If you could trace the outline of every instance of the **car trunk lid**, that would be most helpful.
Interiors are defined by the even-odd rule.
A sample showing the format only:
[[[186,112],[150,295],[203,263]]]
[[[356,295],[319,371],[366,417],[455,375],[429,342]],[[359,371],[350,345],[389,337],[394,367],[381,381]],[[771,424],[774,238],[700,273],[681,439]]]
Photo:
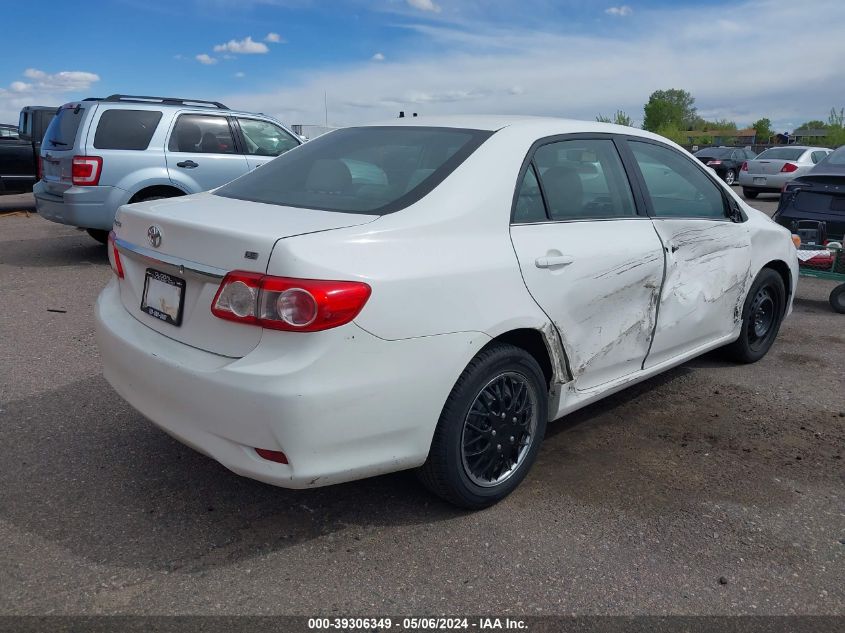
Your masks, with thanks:
[[[235,270],[264,273],[276,241],[293,236],[353,226],[373,221],[377,216],[321,211],[250,202],[201,193],[192,196],[153,201],[120,207],[115,224],[116,242],[124,272],[120,294],[124,307],[141,322],[166,336],[195,347],[229,357],[242,357],[258,344],[263,330],[259,327],[235,323],[217,318],[211,312],[211,305],[225,273]]]

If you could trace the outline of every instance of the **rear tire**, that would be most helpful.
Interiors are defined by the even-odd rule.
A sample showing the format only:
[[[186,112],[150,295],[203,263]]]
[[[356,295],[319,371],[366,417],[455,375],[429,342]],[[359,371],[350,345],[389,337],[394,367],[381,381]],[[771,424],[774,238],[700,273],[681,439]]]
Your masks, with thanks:
[[[545,431],[548,414],[548,386],[538,362],[524,350],[509,344],[494,344],[480,352],[469,364],[458,379],[444,406],[435,431],[427,461],[418,471],[418,477],[429,490],[454,505],[473,510],[491,506],[511,493],[523,479],[535,460]]]
[[[731,169],[726,171],[724,179],[726,183],[730,186],[734,185],[736,180],[736,174],[735,170]]]
[[[728,356],[739,363],[753,363],[763,358],[771,347],[778,333],[786,309],[786,292],[782,278],[776,271],[765,267],[759,274],[752,285],[743,306],[741,332],[737,341],[725,347]]]
[[[106,244],[108,241],[109,231],[98,229],[89,229],[91,228],[85,230],[91,237],[102,244]]]
[[[756,199],[758,195],[759,192],[747,189],[748,188],[743,188],[743,195],[745,198],[752,199]]]
[[[841,313],[845,313],[845,284],[841,284],[833,289],[830,294],[829,299],[830,304],[834,311]]]

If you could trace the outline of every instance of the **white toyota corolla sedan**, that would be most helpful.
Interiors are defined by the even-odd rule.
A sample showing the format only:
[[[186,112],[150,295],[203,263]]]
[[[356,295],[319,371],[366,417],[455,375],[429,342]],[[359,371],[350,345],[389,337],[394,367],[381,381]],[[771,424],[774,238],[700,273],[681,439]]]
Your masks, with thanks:
[[[690,154],[665,139],[637,129],[590,122],[535,118],[459,117],[402,119],[379,125],[348,128],[329,133],[212,192],[124,206],[118,211],[108,251],[115,275],[96,302],[97,337],[107,379],[128,402],[166,432],[242,475],[289,488],[315,487],[415,467],[429,489],[455,504],[476,509],[503,499],[524,478],[535,459],[548,422],[714,348],[724,347],[739,362],[754,362],[766,355],[790,309],[798,276],[796,253],[789,232],[746,204]]]

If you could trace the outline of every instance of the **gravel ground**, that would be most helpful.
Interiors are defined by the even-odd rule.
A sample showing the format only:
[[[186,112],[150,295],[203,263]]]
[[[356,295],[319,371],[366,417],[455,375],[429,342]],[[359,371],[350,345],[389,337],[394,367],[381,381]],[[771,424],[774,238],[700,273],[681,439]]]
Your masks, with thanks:
[[[92,304],[110,273],[104,249],[81,232],[23,214],[0,214],[0,543],[0,614],[440,614],[845,614],[845,319],[828,308],[829,282],[802,279],[794,309],[771,353],[755,366],[736,366],[709,354],[551,425],[538,461],[521,488],[497,507],[473,514],[456,511],[423,491],[408,472],[312,491],[286,491],[241,478],[169,438],[127,406],[103,380],[93,339]],[[771,212],[774,198],[753,202]]]

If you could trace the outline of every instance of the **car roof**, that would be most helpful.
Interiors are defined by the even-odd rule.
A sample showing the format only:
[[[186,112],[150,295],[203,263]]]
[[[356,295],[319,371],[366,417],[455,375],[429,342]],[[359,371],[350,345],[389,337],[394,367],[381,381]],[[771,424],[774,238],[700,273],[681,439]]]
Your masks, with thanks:
[[[429,116],[405,117],[386,120],[350,127],[407,126],[434,127],[496,131],[506,128],[512,131],[520,131],[540,137],[560,134],[583,133],[615,133],[665,140],[659,136],[641,129],[601,122],[551,117],[507,115],[457,115],[451,116],[433,115]]]
[[[232,109],[198,105],[133,101],[109,101],[105,99],[93,98],[80,101],[74,101],[63,104],[59,109],[65,109],[77,106],[85,107],[89,104],[96,104],[101,108],[114,109],[151,110],[188,111],[192,113],[219,114],[227,116],[242,116],[261,117],[277,121],[273,116],[266,114]]]

